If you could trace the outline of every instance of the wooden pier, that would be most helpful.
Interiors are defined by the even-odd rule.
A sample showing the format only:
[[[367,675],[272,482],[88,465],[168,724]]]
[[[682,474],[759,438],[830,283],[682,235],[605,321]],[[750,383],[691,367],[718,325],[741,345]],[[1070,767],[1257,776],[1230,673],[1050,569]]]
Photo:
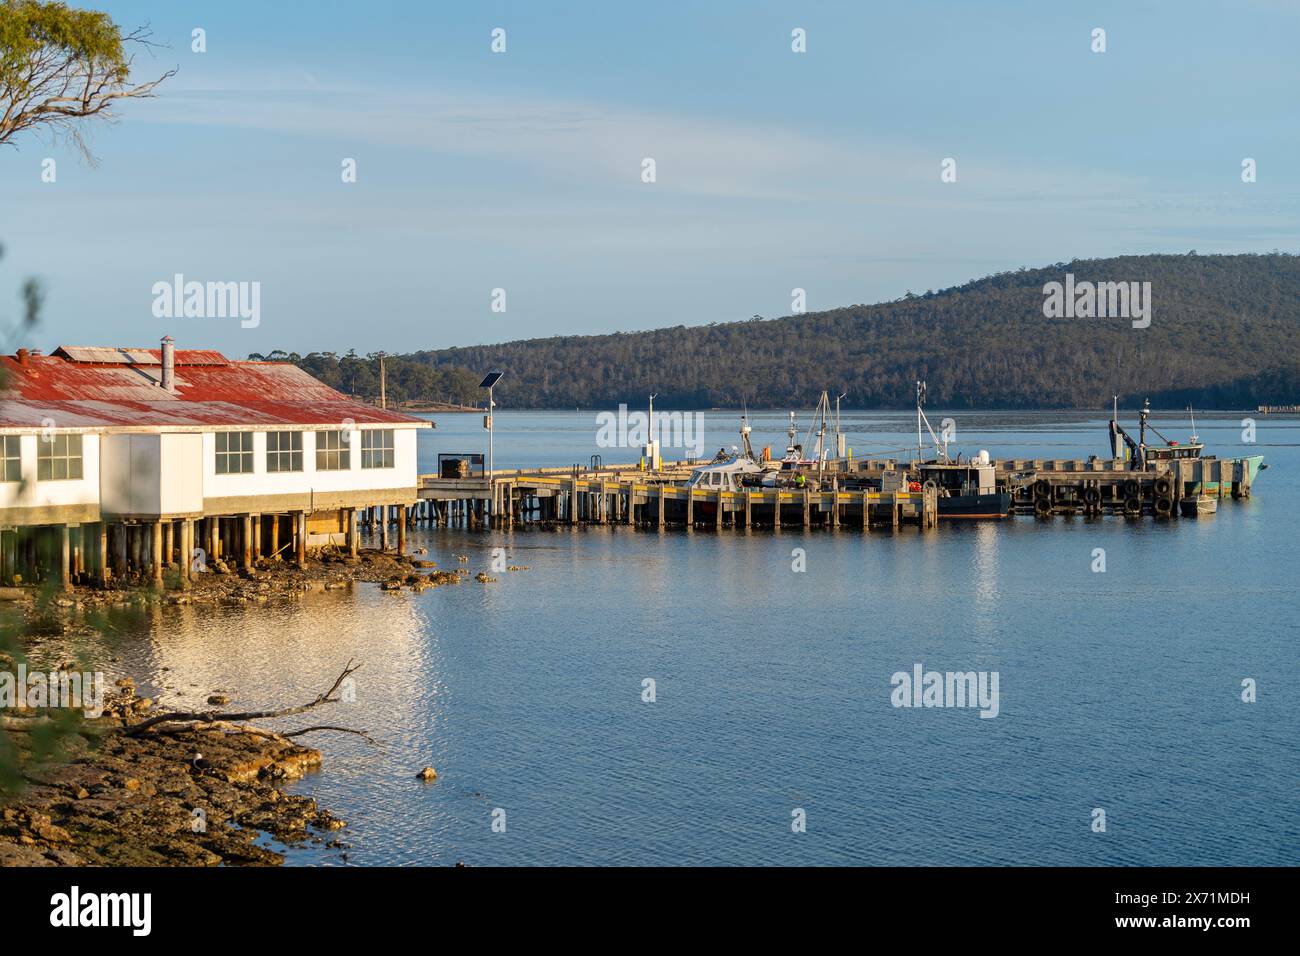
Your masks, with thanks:
[[[421,475],[418,501],[409,520],[466,526],[522,527],[531,525],[622,524],[651,528],[676,525],[690,528],[815,527],[869,529],[914,524],[924,529],[936,526],[938,515],[937,489],[878,491],[869,486],[897,487],[899,483],[885,478],[915,471],[917,462],[894,459],[835,459],[808,473],[808,488],[757,488],[733,491],[685,487],[695,462],[666,463],[662,471],[647,474],[635,465],[499,471],[492,477],[456,478]],[[1249,498],[1251,489],[1249,460],[1206,458],[1161,462],[1159,469],[1132,470],[1124,459],[1085,459],[1003,459],[993,461],[997,487],[1011,495],[1013,513],[1045,517],[1074,514],[1166,518],[1178,517],[1180,502],[1204,492],[1220,497]]]
[[[896,529],[908,523],[928,530],[937,524],[937,493],[933,490],[887,493],[835,488],[756,488],[737,491],[690,488],[658,475],[653,477],[620,472],[517,472],[481,479],[448,479],[422,475],[420,497],[411,520],[475,527],[492,523],[504,527],[618,524],[648,528],[768,528],[778,531],[784,527],[856,528],[866,531],[878,526]]]

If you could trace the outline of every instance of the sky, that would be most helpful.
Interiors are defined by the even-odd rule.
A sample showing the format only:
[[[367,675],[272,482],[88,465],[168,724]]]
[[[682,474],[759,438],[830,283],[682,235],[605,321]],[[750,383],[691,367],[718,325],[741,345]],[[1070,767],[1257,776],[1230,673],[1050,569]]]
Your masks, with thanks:
[[[0,322],[19,315],[21,280],[36,275],[46,290],[45,319],[27,345],[151,345],[170,333],[181,347],[216,347],[235,357],[273,351],[400,352],[555,335],[588,334],[789,315],[797,288],[811,310],[882,301],[1024,266],[1123,254],[1300,251],[1300,0],[1061,2],[738,2],[306,2],[98,0],[124,30],[148,24],[157,46],[138,55],[135,76],[147,80],[176,67],[154,99],[123,104],[116,123],[88,126],[93,166],[68,144],[26,134],[0,151]],[[258,318],[156,315],[156,282],[257,282]],[[1256,160],[1257,181],[1241,182],[1244,158]],[[806,52],[793,51],[792,30],[804,30]],[[942,179],[944,159],[955,159],[955,182]],[[56,181],[43,182],[44,160],[55,160]],[[192,50],[194,29],[203,29],[206,52]],[[1105,30],[1105,52],[1093,52],[1096,28]],[[496,29],[504,30],[505,52],[491,49]],[[355,161],[355,182],[344,182],[344,161]],[[654,159],[654,182],[643,181],[645,159]]]

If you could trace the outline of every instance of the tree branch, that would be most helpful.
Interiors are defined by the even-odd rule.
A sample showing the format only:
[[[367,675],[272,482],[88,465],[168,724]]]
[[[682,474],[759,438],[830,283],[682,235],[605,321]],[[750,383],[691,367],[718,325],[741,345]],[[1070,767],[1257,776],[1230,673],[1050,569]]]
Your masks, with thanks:
[[[160,725],[169,723],[184,724],[194,727],[205,725],[230,724],[247,721],[278,718],[297,715],[326,704],[339,703],[339,698],[334,696],[343,682],[362,666],[351,659],[329,689],[308,703],[283,709],[229,713],[218,711],[190,712],[170,711],[157,714],[139,723],[127,726],[122,732],[127,736],[135,737]],[[326,729],[341,730],[367,736],[364,732],[332,727],[306,728],[298,734],[315,729]]]

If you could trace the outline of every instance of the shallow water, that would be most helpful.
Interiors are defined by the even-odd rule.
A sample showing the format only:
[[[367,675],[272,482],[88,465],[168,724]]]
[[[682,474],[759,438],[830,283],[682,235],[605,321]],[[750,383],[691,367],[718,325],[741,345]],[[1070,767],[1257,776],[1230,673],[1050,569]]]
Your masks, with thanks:
[[[1257,444],[1241,445],[1241,415],[1199,417],[1200,437],[1222,456],[1262,452],[1270,464],[1249,502],[1224,501],[1216,517],[1171,522],[1065,519],[942,526],[937,532],[645,532],[624,527],[480,533],[418,530],[409,540],[447,568],[467,553],[471,570],[486,568],[494,546],[530,569],[422,592],[384,593],[367,584],[274,606],[230,609],[164,608],[111,638],[123,667],[144,678],[140,691],[191,705],[220,687],[240,706],[297,703],[324,689],[351,656],[362,660],[355,704],[337,704],[328,721],[368,729],[381,746],[343,735],[317,735],[326,769],[295,785],[346,819],[347,862],[358,864],[839,864],[1296,864],[1300,833],[1295,575],[1300,426],[1295,418],[1260,418]],[[1062,413],[956,414],[961,451],[1020,457],[1104,454],[1104,420]],[[497,467],[635,459],[633,452],[594,448],[594,413],[498,413]],[[1000,714],[987,720],[974,709],[910,709],[891,706],[891,675],[920,663],[935,671],[998,671]],[[915,444],[915,419],[904,413],[843,413],[858,458]],[[421,440],[422,470],[431,470],[436,453],[483,449],[480,417],[445,415]],[[735,442],[735,414],[706,416],[706,455]],[[752,415],[756,444],[784,448],[785,415]],[[291,864],[344,863],[341,851],[313,845],[289,851]],[[1258,681],[1258,703],[1241,702],[1241,681]],[[1107,833],[1091,832],[1093,808],[1106,810]],[[794,809],[806,811],[807,833],[791,832]],[[1185,438],[1186,425],[1162,419],[1169,437]],[[656,681],[656,702],[642,702],[643,679]],[[440,773],[432,785],[414,778],[429,763]],[[792,571],[793,549],[805,550],[806,572]],[[491,830],[495,809],[505,810],[506,832]],[[1106,572],[1093,572],[1095,548],[1105,549]]]

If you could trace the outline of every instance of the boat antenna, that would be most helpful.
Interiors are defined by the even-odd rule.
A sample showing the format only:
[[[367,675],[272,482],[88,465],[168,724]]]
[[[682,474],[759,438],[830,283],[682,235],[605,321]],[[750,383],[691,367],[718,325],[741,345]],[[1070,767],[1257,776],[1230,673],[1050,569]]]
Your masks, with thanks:
[[[1198,437],[1196,432],[1196,428],[1194,415],[1194,411],[1190,403],[1188,406],[1189,415],[1191,416],[1191,430],[1190,443],[1194,444],[1198,443]]]

